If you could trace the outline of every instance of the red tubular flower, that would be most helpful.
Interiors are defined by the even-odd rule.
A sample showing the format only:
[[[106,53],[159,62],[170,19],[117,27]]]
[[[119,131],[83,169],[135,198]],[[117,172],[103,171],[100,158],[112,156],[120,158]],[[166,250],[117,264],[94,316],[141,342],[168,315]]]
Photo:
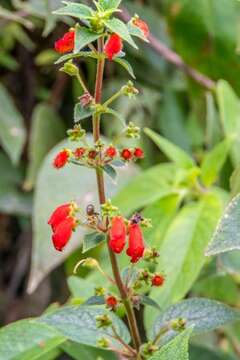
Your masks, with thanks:
[[[135,148],[134,153],[134,155],[135,157],[140,159],[144,157],[144,151],[140,148]]]
[[[160,287],[164,284],[165,280],[165,279],[162,275],[156,274],[155,274],[152,279],[151,282],[152,282],[152,286]]]
[[[112,34],[109,38],[104,47],[104,51],[106,55],[109,60],[112,60],[114,56],[115,56],[122,50],[123,46],[122,39],[116,34]]]
[[[86,149],[82,147],[78,148],[73,152],[75,153],[73,153],[75,158],[79,159],[82,158],[86,151]]]
[[[58,169],[59,169],[65,166],[68,161],[70,154],[70,152],[69,151],[65,149],[58,153],[53,162],[53,166]]]
[[[133,24],[141,30],[146,38],[148,37],[150,32],[149,29],[149,28],[146,22],[145,22],[139,18],[135,18],[133,21]]]
[[[118,304],[118,301],[116,297],[111,295],[112,296],[108,296],[105,300],[106,306],[111,309],[114,310]]]
[[[70,239],[73,231],[76,225],[76,221],[75,218],[71,217],[67,217],[66,219],[59,224],[56,228],[54,233],[52,237],[53,244],[56,250],[61,251],[62,251]]]
[[[110,238],[109,241],[109,245],[113,252],[117,253],[118,254],[122,252],[125,246],[126,242],[126,232],[127,234],[126,226],[124,220],[121,216],[117,216],[112,219],[110,232],[109,234]]]
[[[67,218],[72,210],[72,206],[69,202],[69,204],[65,204],[58,207],[52,214],[48,222],[48,223],[52,228],[53,231],[55,231],[58,225]]]
[[[75,32],[74,31],[70,31],[66,33],[65,32],[64,36],[55,42],[55,49],[58,53],[62,54],[73,51],[74,47]]]
[[[131,150],[127,148],[126,148],[122,150],[121,155],[122,158],[127,161],[128,160],[130,160],[133,156],[133,154]]]
[[[144,242],[142,232],[140,227],[139,224],[131,223],[133,224],[130,224],[128,229],[129,231],[129,246],[127,250],[127,255],[131,257],[132,258],[131,261],[132,263],[136,263],[143,255],[144,251]]]
[[[117,151],[115,147],[111,146],[110,146],[106,149],[105,153],[108,157],[112,158],[116,157],[117,153]]]

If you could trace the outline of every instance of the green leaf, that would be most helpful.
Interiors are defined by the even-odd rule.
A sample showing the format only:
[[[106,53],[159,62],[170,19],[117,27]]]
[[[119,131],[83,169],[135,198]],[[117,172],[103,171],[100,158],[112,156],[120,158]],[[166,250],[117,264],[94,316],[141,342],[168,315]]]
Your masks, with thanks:
[[[75,42],[74,53],[76,54],[87,45],[98,39],[98,38],[102,36],[102,34],[100,33],[96,33],[84,27],[77,26],[75,32]]]
[[[30,191],[35,183],[38,172],[44,158],[50,149],[57,143],[64,138],[65,134],[65,129],[61,119],[55,111],[50,105],[46,104],[38,104],[34,110],[32,117],[30,137],[29,148],[29,163],[27,171],[27,175],[25,181],[24,188]]]
[[[158,249],[161,255],[159,259],[157,270],[161,272],[162,268],[166,274],[166,281],[163,287],[159,289],[153,289],[150,294],[153,299],[158,302],[160,306],[165,307],[170,303],[175,302],[184,297],[196,279],[205,261],[204,256],[204,252],[210,240],[218,220],[221,214],[223,205],[219,197],[210,193],[204,196],[198,203],[191,203],[182,208],[169,227],[163,240],[162,243]],[[150,320],[150,316],[147,318]]]
[[[117,173],[114,167],[108,164],[103,167],[103,171],[114,181],[115,181],[117,177]]]
[[[106,235],[102,233],[96,232],[91,232],[93,233],[86,234],[83,240],[83,245],[82,252],[84,253],[93,248],[97,246],[105,240],[106,240]]]
[[[67,341],[62,345],[61,346],[64,352],[71,356],[71,359],[80,360],[94,360],[92,359],[101,360],[101,359],[108,360],[117,360],[117,358],[115,354],[109,351],[105,350],[98,349],[88,346],[79,344],[71,341]]]
[[[74,108],[74,122],[78,122],[91,116],[93,116],[92,115],[94,111],[91,107],[82,107],[80,103],[77,103]]]
[[[231,147],[233,140],[231,139],[226,139],[220,143],[215,146],[210,152],[208,152],[203,161],[201,165],[201,177],[202,181],[205,186],[209,186],[213,184],[217,179],[222,168],[225,162]]]
[[[9,156],[13,164],[18,164],[26,139],[26,130],[24,125],[24,121],[21,115],[16,108],[10,96],[5,88],[0,83],[0,106],[1,110],[0,117],[0,142],[5,150]]]
[[[189,340],[190,336],[192,332],[192,328],[189,328],[181,333],[175,338],[171,341],[162,347],[157,353],[152,356],[149,360],[189,360],[188,352]]]
[[[99,2],[100,6],[104,9],[102,10],[116,9],[118,8],[122,0],[99,0]]]
[[[131,37],[129,33],[129,31],[125,23],[124,23],[120,20],[116,18],[114,18],[104,21],[105,26],[113,32],[119,35],[122,39],[126,41],[132,46],[136,49],[138,49],[137,45],[135,43]]]
[[[139,297],[141,298],[140,299],[142,304],[150,306],[158,310],[159,311],[161,311],[161,307],[159,306],[157,302],[148,296],[144,295],[143,295]]]
[[[100,338],[105,337],[109,340],[112,345],[119,347],[119,343],[115,339],[111,327],[105,329],[96,327],[96,317],[101,315],[108,314],[111,318],[114,326],[118,334],[124,342],[129,343],[130,337],[127,327],[116,315],[103,309],[84,306],[69,306],[60,309],[50,314],[46,314],[39,318],[39,323],[44,323],[52,327],[53,327],[69,339],[77,343],[89,345],[96,347],[97,346],[97,342]]]
[[[161,151],[165,153],[165,155],[179,166],[185,168],[190,168],[194,166],[195,165],[194,161],[186,152],[169,141],[163,137],[151,130],[152,129],[145,128],[144,131],[155,143],[161,150]]]
[[[160,164],[149,169],[143,172],[131,180],[123,190],[119,192],[115,198],[113,199],[113,203],[116,204],[125,215],[129,215],[134,211],[147,205],[152,203],[157,200],[173,193],[179,193],[175,190],[174,192],[173,184],[176,176],[176,169],[174,165],[170,164]]]
[[[164,312],[159,315],[155,321],[152,330],[151,338],[154,339],[162,328],[163,328],[172,321],[180,318],[186,320],[186,327],[190,328],[194,326],[193,334],[201,334],[218,328],[227,324],[231,323],[240,319],[240,311],[219,302],[207,299],[201,298],[191,298],[193,299],[188,299],[176,304],[171,306]],[[175,336],[177,332],[171,329],[166,336]]]
[[[77,58],[83,57],[87,57],[96,58],[96,56],[93,51],[81,51],[75,54],[66,54],[60,57],[55,63],[55,64],[59,64],[66,61]]]
[[[222,217],[219,222],[211,242],[205,254],[208,256],[216,255],[225,252],[237,249],[240,249],[240,223],[239,219],[240,209],[240,194],[231,201],[224,212]]]
[[[240,251],[238,250],[234,250],[232,251],[220,254],[218,258],[219,266],[219,267],[225,271],[229,274],[234,275],[239,275],[240,273]],[[229,287],[224,287],[222,288],[223,290],[227,288]],[[229,292],[227,292],[226,296],[228,296]],[[235,281],[234,284],[235,285],[236,285]],[[231,298],[233,299],[233,295]],[[235,304],[237,302],[236,300]]]
[[[96,181],[94,170],[69,164],[64,168],[60,170],[54,169],[52,165],[53,160],[57,153],[64,148],[68,148],[72,150],[76,148],[76,143],[69,141],[63,141],[51,150],[51,152],[46,156],[39,172],[34,195],[33,224],[33,234],[32,263],[28,287],[28,291],[33,291],[38,285],[41,280],[52,270],[64,261],[73,250],[81,246],[83,238],[87,231],[82,227],[79,227],[72,237],[70,241],[63,252],[59,253],[53,248],[51,238],[52,235],[51,230],[47,223],[49,217],[56,207],[72,200],[76,200],[83,211],[89,203],[95,203],[97,200]],[[126,168],[119,168],[118,171],[120,175],[118,185],[113,187],[110,179],[106,178],[107,197],[110,198],[125,184],[129,176],[133,176],[138,172],[134,166]],[[92,138],[88,137],[89,142],[92,142]]]
[[[221,352],[206,348],[201,346],[191,345],[189,351],[190,356],[190,360],[236,360],[236,359],[229,355],[225,353]]]
[[[126,60],[122,58],[115,57],[113,60],[115,62],[119,64],[128,72],[131,77],[135,79],[136,78],[134,74],[134,71],[130,63]]]
[[[105,304],[105,300],[104,296],[92,296],[86,300],[83,305],[88,306],[99,305],[103,305]]]
[[[93,10],[89,7],[85,5],[71,2],[63,1],[64,4],[66,4],[65,6],[57,10],[53,11],[53,14],[60,15],[65,15],[75,17],[79,19],[87,19],[92,16],[93,12]]]
[[[227,137],[231,137],[235,139],[234,140],[231,150],[231,156],[234,166],[240,164],[240,155],[239,151],[240,143],[240,104],[239,99],[229,84],[223,80],[219,80],[217,87],[217,98],[220,111],[221,120],[224,131]]]
[[[10,185],[3,187],[0,190],[0,212],[7,214],[18,215],[27,216],[27,217],[31,216],[32,212],[32,194],[27,194],[22,192],[16,188]]]
[[[0,333],[0,359],[5,360],[29,360],[29,359],[33,360],[55,348],[67,339],[57,331],[51,327],[45,324],[41,324],[34,320],[22,320],[1,328]]]
[[[231,176],[230,180],[231,196],[234,197],[238,194],[239,194],[240,190],[240,166],[238,166],[234,171]]]

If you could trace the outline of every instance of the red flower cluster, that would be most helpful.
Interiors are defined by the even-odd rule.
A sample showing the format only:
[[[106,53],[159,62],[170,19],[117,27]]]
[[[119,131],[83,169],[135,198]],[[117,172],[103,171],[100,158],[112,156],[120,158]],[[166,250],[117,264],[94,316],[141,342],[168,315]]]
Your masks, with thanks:
[[[133,24],[141,30],[146,38],[148,37],[150,32],[149,29],[149,28],[146,22],[145,22],[139,18],[135,18],[133,21]]]
[[[67,53],[73,51],[74,47],[75,33],[74,31],[70,31],[66,33],[65,32],[64,36],[55,42],[55,49],[58,53],[62,54]]]
[[[76,225],[76,221],[75,217],[71,215],[71,214],[73,210],[74,206],[73,204],[65,204],[60,206],[54,211],[49,220],[48,223],[52,228],[53,233],[52,238],[53,244],[56,250],[61,251],[62,251],[70,239],[73,230],[75,229]]]
[[[126,148],[121,151],[121,156],[123,160],[128,161],[135,158],[136,159],[142,159],[144,156],[144,152],[141,148],[137,148],[133,149]]]
[[[68,161],[70,155],[70,151],[66,149],[62,150],[62,151],[58,153],[53,162],[53,166],[58,169],[59,169],[65,166]]]
[[[110,232],[110,236],[109,245],[113,252],[118,254],[122,252],[126,244],[127,230],[124,220],[121,216],[117,216],[112,219]],[[142,233],[140,225],[135,223],[131,223],[128,227],[129,241],[129,245],[127,251],[127,255],[131,257],[131,262],[136,263],[143,255],[145,247]]]
[[[104,47],[104,52],[108,59],[111,60],[118,54],[119,54],[123,47],[123,43],[121,38],[116,34],[112,34],[107,41]]]

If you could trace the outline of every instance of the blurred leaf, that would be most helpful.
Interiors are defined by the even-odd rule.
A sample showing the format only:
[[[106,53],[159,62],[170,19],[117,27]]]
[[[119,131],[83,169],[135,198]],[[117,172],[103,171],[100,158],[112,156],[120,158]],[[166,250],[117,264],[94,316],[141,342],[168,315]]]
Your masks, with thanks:
[[[50,65],[51,67],[53,63],[57,60],[59,56],[58,56],[57,52],[51,49],[47,49],[42,51],[35,57],[35,64],[38,66],[45,66]]]
[[[127,42],[136,49],[138,49],[137,45],[135,43],[131,37],[129,33],[129,31],[125,23],[124,23],[120,20],[116,18],[111,18],[113,19],[105,20],[104,22],[105,26],[114,33],[118,34],[121,38]]]
[[[83,237],[86,232],[84,228],[79,229],[74,233],[72,238],[65,250],[61,253],[54,250],[51,241],[51,230],[47,223],[49,217],[56,207],[71,200],[75,200],[83,210],[90,203],[98,207],[96,184],[94,170],[71,165],[66,166],[64,169],[59,170],[53,169],[52,162],[57,153],[63,148],[68,148],[73,149],[78,146],[77,143],[63,141],[53,149],[51,151],[44,160],[38,176],[34,198],[33,225],[33,231],[34,235],[32,253],[32,263],[30,277],[28,287],[28,291],[34,291],[42,279],[52,270],[64,261],[73,250],[81,245]],[[135,166],[129,166],[131,167],[118,169],[119,173],[119,186],[114,186],[106,177],[106,189],[108,189],[107,197],[112,197],[123,184],[127,181],[128,177],[134,176],[137,172]]]
[[[190,328],[194,326],[193,334],[200,334],[206,332],[211,331],[224,325],[231,323],[240,319],[240,311],[230,307],[222,303],[207,299],[201,298],[191,298],[193,299],[188,299],[176,304],[171,306],[164,312],[159,315],[155,321],[152,330],[151,338],[153,339],[159,332],[159,331],[173,320],[180,319],[184,319],[186,322],[186,328]],[[167,335],[167,336],[171,337],[176,336],[178,332],[173,330],[170,330]]]
[[[36,106],[33,113],[32,118],[32,122],[30,135],[29,150],[29,162],[27,171],[27,175],[25,180],[24,187],[27,190],[31,190],[35,183],[39,169],[41,165],[44,158],[50,149],[65,136],[65,129],[61,119],[55,111],[50,105],[42,103]]]
[[[238,303],[239,299],[238,288],[237,284],[234,281],[230,276],[221,274],[217,274],[215,275],[209,276],[200,280],[194,285],[192,289],[193,293],[198,296],[205,297],[216,300],[221,301],[233,306]]]
[[[189,329],[185,330],[171,341],[165,345],[155,354],[149,359],[151,360],[189,360],[188,351],[189,342],[189,338],[191,334],[193,329],[189,328]]]
[[[0,330],[0,359],[5,360],[10,360],[14,359],[19,360],[26,360],[30,359],[33,360],[38,359],[41,355],[46,354],[51,350],[55,348],[66,340],[66,338],[53,328],[46,325],[38,322],[34,320],[22,320],[15,323],[9,325],[5,327]]]
[[[46,324],[54,328],[70,340],[71,340],[77,343],[89,345],[97,347],[97,342],[101,337],[107,338],[114,347],[119,347],[119,343],[115,339],[111,328],[98,328],[96,324],[96,317],[101,315],[108,314],[111,319],[118,334],[124,342],[129,343],[130,337],[127,327],[116,315],[103,309],[85,306],[67,306],[52,313],[41,316],[38,321]]]
[[[14,215],[31,216],[32,212],[32,195],[30,194],[22,193],[14,187],[10,185],[11,186],[2,187],[0,190],[0,212],[2,213]]]
[[[229,274],[234,275],[239,275],[240,273],[240,251],[238,250],[234,250],[232,251],[220,254],[218,258],[219,262],[219,266],[225,271]]]
[[[210,244],[206,251],[206,255],[209,256],[216,255],[225,252],[237,249],[240,249],[240,223],[239,219],[240,203],[240,194],[231,201],[225,210],[224,213],[219,222]]]
[[[0,106],[1,110],[0,117],[0,141],[4,149],[9,156],[13,164],[17,164],[21,155],[26,138],[26,132],[23,119],[21,115],[17,110],[10,96],[1,83],[0,86]]]
[[[216,181],[229,153],[233,140],[231,139],[227,139],[217,144],[211,151],[207,153],[201,165],[201,177],[203,184],[207,187],[211,185]]]
[[[83,240],[83,245],[82,252],[84,253],[93,248],[97,246],[105,240],[106,240],[106,235],[102,233],[96,232],[92,232],[90,233],[85,235],[84,239]]]
[[[72,359],[77,360],[102,360],[117,360],[117,358],[115,354],[109,351],[105,350],[97,349],[89,346],[83,345],[69,341],[66,341],[61,347]]]
[[[191,345],[189,351],[190,356],[190,360],[232,360],[236,359],[231,356],[224,353],[220,353],[220,352],[208,349],[201,346]]]
[[[190,168],[194,166],[194,161],[186,152],[169,141],[163,137],[151,130],[146,128],[144,131],[160,149],[160,150],[164,152],[166,156],[174,162],[180,167],[185,168]]]
[[[100,37],[102,36],[102,34],[96,33],[86,28],[78,26],[75,31],[75,42],[74,53],[77,53],[87,45],[92,42],[96,40]],[[81,4],[77,4],[75,5],[79,5]]]
[[[160,306],[165,308],[169,304],[177,301],[184,297],[189,290],[199,274],[201,269],[205,262],[204,255],[204,251],[211,238],[217,222],[222,210],[222,203],[218,196],[211,194],[207,194],[197,203],[190,203],[184,206],[172,222],[167,231],[161,245],[158,250],[161,255],[159,259],[159,263],[157,267],[157,271],[163,271],[166,275],[166,280],[163,287],[151,290],[150,295]],[[146,311],[145,318],[148,326],[154,318],[154,312]]]
[[[95,285],[87,279],[82,278],[75,276],[70,276],[67,281],[68,281],[68,285],[70,290],[73,297],[82,299],[84,301],[88,298],[92,296],[94,293]]]
[[[226,137],[233,138],[234,140],[231,151],[232,161],[236,167],[240,162],[239,148],[240,144],[240,104],[239,99],[229,84],[223,80],[219,80],[217,88],[217,98],[220,111],[221,120],[222,124]]]
[[[161,308],[156,301],[152,299],[149,296],[143,295],[141,297],[140,295],[141,304],[142,304],[153,307],[154,308],[158,310],[159,311],[161,311]]]
[[[234,197],[240,192],[240,166],[238,166],[234,171],[230,179],[231,196]]]
[[[123,118],[122,114],[117,111],[114,110],[110,108],[107,108],[105,115],[106,114],[110,114],[118,120],[119,120],[119,123],[120,121],[122,126],[126,126],[126,122],[124,116]]]
[[[209,149],[210,148],[211,148],[220,141],[221,137],[221,132],[219,114],[218,114],[214,100],[213,94],[209,92],[207,92],[206,97],[206,105],[207,109],[206,120],[206,141]]]
[[[127,184],[125,188],[118,193],[113,199],[113,203],[119,207],[122,212],[126,215],[130,215],[133,211],[152,203],[157,200],[173,193],[177,194],[178,192],[173,190],[173,184],[176,174],[176,169],[174,165],[170,164],[160,164],[149,169],[137,176]]]
[[[161,246],[163,240],[166,232],[169,226],[173,220],[176,214],[182,198],[181,198],[180,194],[171,194],[171,195],[161,198],[152,204],[146,207],[143,212],[143,217],[151,219],[152,223],[152,227],[144,229],[144,237],[148,245],[157,249]]]

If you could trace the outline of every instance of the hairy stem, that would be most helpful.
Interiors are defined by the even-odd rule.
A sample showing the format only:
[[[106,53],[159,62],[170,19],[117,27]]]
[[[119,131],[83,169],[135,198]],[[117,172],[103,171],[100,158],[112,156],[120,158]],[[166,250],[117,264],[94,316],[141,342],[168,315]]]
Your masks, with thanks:
[[[136,320],[135,314],[130,301],[125,287],[122,281],[117,261],[116,256],[112,251],[109,246],[109,240],[108,243],[108,249],[111,262],[112,269],[115,281],[120,293],[121,297],[126,309],[129,326],[131,334],[135,349],[138,351],[141,345],[141,341]],[[98,51],[100,56],[98,60],[97,69],[95,89],[95,102],[100,104],[102,96],[102,90],[103,76],[105,61],[104,57],[101,55],[103,51],[103,44],[104,40],[102,38],[98,40]],[[97,182],[99,198],[100,204],[104,204],[106,201],[104,179],[103,173],[101,169],[96,169]],[[93,138],[96,143],[100,138],[100,114],[93,115]]]

